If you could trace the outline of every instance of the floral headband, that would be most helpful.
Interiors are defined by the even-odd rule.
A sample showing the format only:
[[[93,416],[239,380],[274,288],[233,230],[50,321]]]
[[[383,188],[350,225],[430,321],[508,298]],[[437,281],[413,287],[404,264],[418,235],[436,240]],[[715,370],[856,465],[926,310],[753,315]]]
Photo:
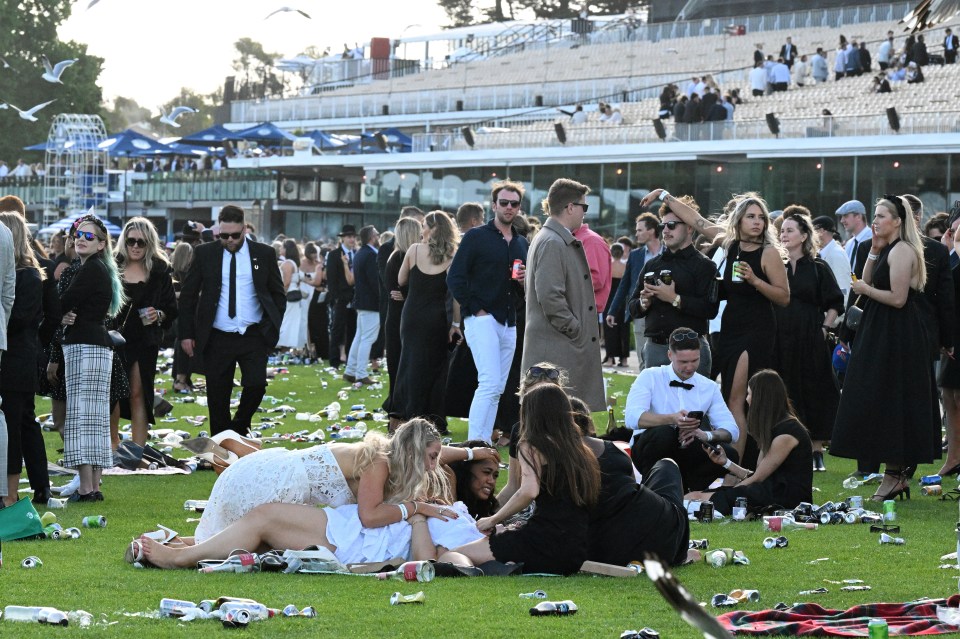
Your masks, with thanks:
[[[77,219],[71,227],[71,231],[74,232],[81,226],[86,223],[91,223],[98,227],[106,237],[109,235],[107,230],[102,220],[96,215],[92,213],[87,213]]]

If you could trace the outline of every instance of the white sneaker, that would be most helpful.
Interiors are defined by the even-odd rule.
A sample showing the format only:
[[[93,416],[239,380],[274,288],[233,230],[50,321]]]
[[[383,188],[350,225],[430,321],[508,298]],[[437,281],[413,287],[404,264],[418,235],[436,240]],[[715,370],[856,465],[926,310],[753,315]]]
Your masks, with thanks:
[[[70,482],[60,488],[60,497],[66,497],[71,495],[79,489],[80,484],[80,480],[79,475],[74,475]]]

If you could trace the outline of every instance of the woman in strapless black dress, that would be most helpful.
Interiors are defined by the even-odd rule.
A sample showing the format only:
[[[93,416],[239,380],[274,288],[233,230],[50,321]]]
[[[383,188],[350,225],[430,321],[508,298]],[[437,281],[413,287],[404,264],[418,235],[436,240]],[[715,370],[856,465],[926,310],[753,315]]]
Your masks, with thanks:
[[[402,349],[401,334],[401,316],[408,293],[408,285],[401,286],[398,281],[399,272],[405,256],[410,246],[419,240],[422,230],[422,224],[416,218],[404,218],[398,221],[395,230],[395,249],[388,259],[384,277],[386,291],[389,297],[384,333],[386,356],[389,381],[388,395],[383,403],[383,409],[388,413],[393,412],[393,398]]]
[[[939,379],[946,416],[947,456],[938,474],[944,475],[960,473],[960,363],[957,359],[958,346],[960,346],[960,322],[954,322],[954,352],[942,354],[939,370]],[[941,240],[951,251],[950,256],[955,299],[960,300],[960,269],[953,265],[957,258],[955,241],[958,226],[960,226],[960,217],[953,220]]]

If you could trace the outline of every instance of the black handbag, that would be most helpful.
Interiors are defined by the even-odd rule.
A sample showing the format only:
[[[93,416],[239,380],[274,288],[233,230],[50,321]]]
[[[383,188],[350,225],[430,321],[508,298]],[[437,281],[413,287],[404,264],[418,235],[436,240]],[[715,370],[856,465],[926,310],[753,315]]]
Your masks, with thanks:
[[[124,347],[126,345],[126,341],[123,335],[117,330],[109,330],[108,335],[112,343],[113,348],[116,349]]]
[[[286,300],[289,302],[298,302],[303,299],[303,295],[302,291],[298,290],[292,290],[286,292]]]

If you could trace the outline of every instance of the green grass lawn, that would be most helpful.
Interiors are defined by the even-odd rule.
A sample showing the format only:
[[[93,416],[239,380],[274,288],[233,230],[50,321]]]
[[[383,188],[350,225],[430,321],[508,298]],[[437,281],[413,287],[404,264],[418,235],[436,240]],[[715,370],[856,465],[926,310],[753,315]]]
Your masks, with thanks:
[[[4,544],[4,566],[0,574],[2,605],[47,605],[65,610],[86,609],[105,622],[87,631],[0,622],[4,636],[37,637],[83,632],[95,637],[165,637],[177,633],[225,632],[215,620],[186,623],[150,617],[163,597],[198,600],[226,595],[252,598],[272,607],[314,605],[318,611],[317,619],[279,618],[250,625],[245,636],[441,637],[618,637],[623,630],[650,626],[668,638],[699,636],[670,609],[646,577],[623,579],[583,576],[567,578],[516,577],[508,578],[440,579],[419,586],[348,576],[255,574],[203,575],[190,571],[135,570],[122,560],[125,543],[159,522],[188,535],[195,525],[181,506],[187,498],[205,499],[215,479],[214,472],[199,472],[190,476],[105,478],[105,503],[72,505],[56,512],[63,527],[78,526],[84,515],[105,515],[108,528],[87,530],[79,540],[12,542]],[[709,538],[711,548],[731,547],[746,553],[752,564],[715,569],[702,563],[675,570],[679,579],[703,602],[716,593],[742,588],[759,589],[762,601],[740,607],[754,610],[811,599],[797,592],[824,586],[831,592],[814,597],[823,606],[841,608],[873,601],[908,601],[923,597],[940,598],[956,593],[959,569],[938,569],[940,555],[954,550],[958,504],[921,496],[916,485],[912,500],[896,503],[905,546],[881,546],[866,525],[840,525],[789,534],[789,548],[766,551],[761,542],[766,535],[759,522],[692,524],[692,538]],[[317,369],[297,366],[272,381],[268,393],[303,411],[317,411],[333,400],[343,385]],[[517,595],[543,588],[551,599],[573,599],[581,609],[575,617],[531,618],[527,611],[531,603]],[[841,489],[841,482],[854,463],[827,457],[829,472],[815,474],[815,501],[838,500],[855,493]],[[396,589],[409,594],[419,589],[426,591],[426,605],[389,606],[389,597]],[[380,405],[382,391],[350,391],[350,399],[340,404],[365,403],[369,409]],[[872,591],[843,592],[824,580],[863,579]],[[619,417],[632,376],[611,375],[612,391],[620,394]],[[194,404],[176,404],[174,417],[205,414],[205,409]],[[20,561],[28,555],[38,555],[45,564],[34,571],[20,568]],[[287,416],[283,432],[318,427]],[[59,436],[47,433],[48,458],[58,460]],[[453,420],[454,439],[465,437],[465,423]],[[168,425],[196,433],[199,429],[182,420]],[[606,425],[605,415],[596,415],[601,431]],[[937,467],[922,467],[918,475],[934,472]],[[328,379],[328,389],[321,390],[319,378]],[[37,412],[46,412],[46,402],[40,402]]]

